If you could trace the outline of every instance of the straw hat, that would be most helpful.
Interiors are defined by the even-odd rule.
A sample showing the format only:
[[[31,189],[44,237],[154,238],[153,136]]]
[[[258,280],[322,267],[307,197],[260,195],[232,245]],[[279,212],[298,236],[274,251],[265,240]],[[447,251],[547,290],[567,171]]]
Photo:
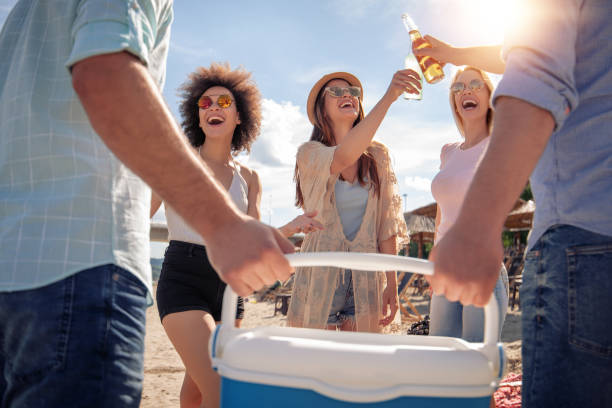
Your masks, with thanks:
[[[315,122],[315,115],[314,108],[316,99],[322,87],[330,81],[334,79],[341,79],[346,81],[352,86],[356,86],[360,87],[362,91],[360,98],[359,98],[362,103],[363,99],[363,88],[358,78],[351,74],[346,72],[335,72],[323,76],[322,78],[318,80],[312,88],[309,94],[307,102],[307,113],[310,121],[314,126]]]

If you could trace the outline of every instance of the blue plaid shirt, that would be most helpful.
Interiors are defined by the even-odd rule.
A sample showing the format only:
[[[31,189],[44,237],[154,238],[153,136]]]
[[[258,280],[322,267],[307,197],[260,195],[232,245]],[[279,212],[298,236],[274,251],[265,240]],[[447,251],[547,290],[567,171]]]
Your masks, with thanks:
[[[55,282],[79,271],[99,265],[113,263],[133,273],[151,289],[151,271],[149,261],[149,221],[150,189],[117,160],[94,131],[72,86],[70,67],[79,61],[95,55],[126,51],[138,57],[147,67],[151,76],[161,88],[164,82],[172,13],[172,0],[20,0],[9,14],[0,34],[0,291],[12,291],[36,288]]]
[[[549,111],[554,118],[556,127],[531,177],[531,185],[536,204],[534,225],[529,244],[530,248],[548,228],[557,224],[571,225],[597,233],[612,236],[612,68],[612,25],[609,20],[612,15],[612,0],[540,0],[528,2],[530,13],[525,16],[518,30],[506,34],[506,42],[503,53],[507,60],[505,73],[493,97],[510,96],[518,98]]]

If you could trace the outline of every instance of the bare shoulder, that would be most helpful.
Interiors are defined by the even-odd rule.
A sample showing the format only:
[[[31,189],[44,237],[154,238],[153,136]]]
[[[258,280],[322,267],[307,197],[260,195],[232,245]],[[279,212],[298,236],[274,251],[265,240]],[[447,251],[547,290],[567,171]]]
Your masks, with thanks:
[[[246,166],[241,163],[239,163],[240,171],[241,176],[243,177],[249,187],[249,190],[251,190],[251,187],[257,187],[260,185],[260,181],[258,173],[253,169],[250,168]]]

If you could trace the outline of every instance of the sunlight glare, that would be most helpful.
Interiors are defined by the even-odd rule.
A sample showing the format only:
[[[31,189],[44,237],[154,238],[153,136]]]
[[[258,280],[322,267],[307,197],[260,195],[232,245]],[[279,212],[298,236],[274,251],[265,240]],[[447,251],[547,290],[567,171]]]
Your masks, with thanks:
[[[478,22],[480,36],[482,34],[483,44],[501,44],[504,39],[504,33],[509,24],[514,24],[516,12],[515,8],[517,1],[513,0],[474,0],[470,3],[470,13],[473,13],[474,20]]]

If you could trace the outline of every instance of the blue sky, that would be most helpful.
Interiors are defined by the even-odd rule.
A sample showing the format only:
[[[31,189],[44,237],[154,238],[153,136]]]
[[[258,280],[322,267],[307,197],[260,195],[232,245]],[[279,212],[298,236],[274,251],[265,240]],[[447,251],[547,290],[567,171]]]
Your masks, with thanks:
[[[262,207],[262,220],[275,226],[281,226],[300,213],[293,205],[295,187],[292,178],[296,148],[308,139],[312,128],[306,116],[305,106],[308,93],[313,84],[324,74],[335,71],[349,71],[359,77],[364,87],[366,114],[384,93],[395,71],[402,68],[403,61],[410,48],[409,38],[399,17],[406,11],[412,16],[423,34],[430,34],[458,46],[496,44],[502,41],[504,24],[507,17],[504,0],[288,0],[218,2],[197,0],[177,0],[167,67],[167,78],[163,93],[172,111],[178,119],[176,89],[197,66],[208,66],[212,61],[229,62],[232,67],[241,65],[251,72],[264,98],[262,132],[253,146],[250,157],[240,157],[240,161],[258,171],[263,184]],[[439,166],[439,152],[443,144],[459,139],[448,105],[448,90],[454,67],[445,67],[446,80],[434,85],[425,85],[422,101],[407,101],[400,98],[391,107],[375,138],[390,147],[401,194],[405,196],[405,208],[409,210],[432,202],[430,183]],[[0,0],[0,25],[4,22],[15,0]],[[152,244],[152,256],[160,257],[164,248],[162,244]],[[154,219],[163,220],[163,211],[159,211]]]

